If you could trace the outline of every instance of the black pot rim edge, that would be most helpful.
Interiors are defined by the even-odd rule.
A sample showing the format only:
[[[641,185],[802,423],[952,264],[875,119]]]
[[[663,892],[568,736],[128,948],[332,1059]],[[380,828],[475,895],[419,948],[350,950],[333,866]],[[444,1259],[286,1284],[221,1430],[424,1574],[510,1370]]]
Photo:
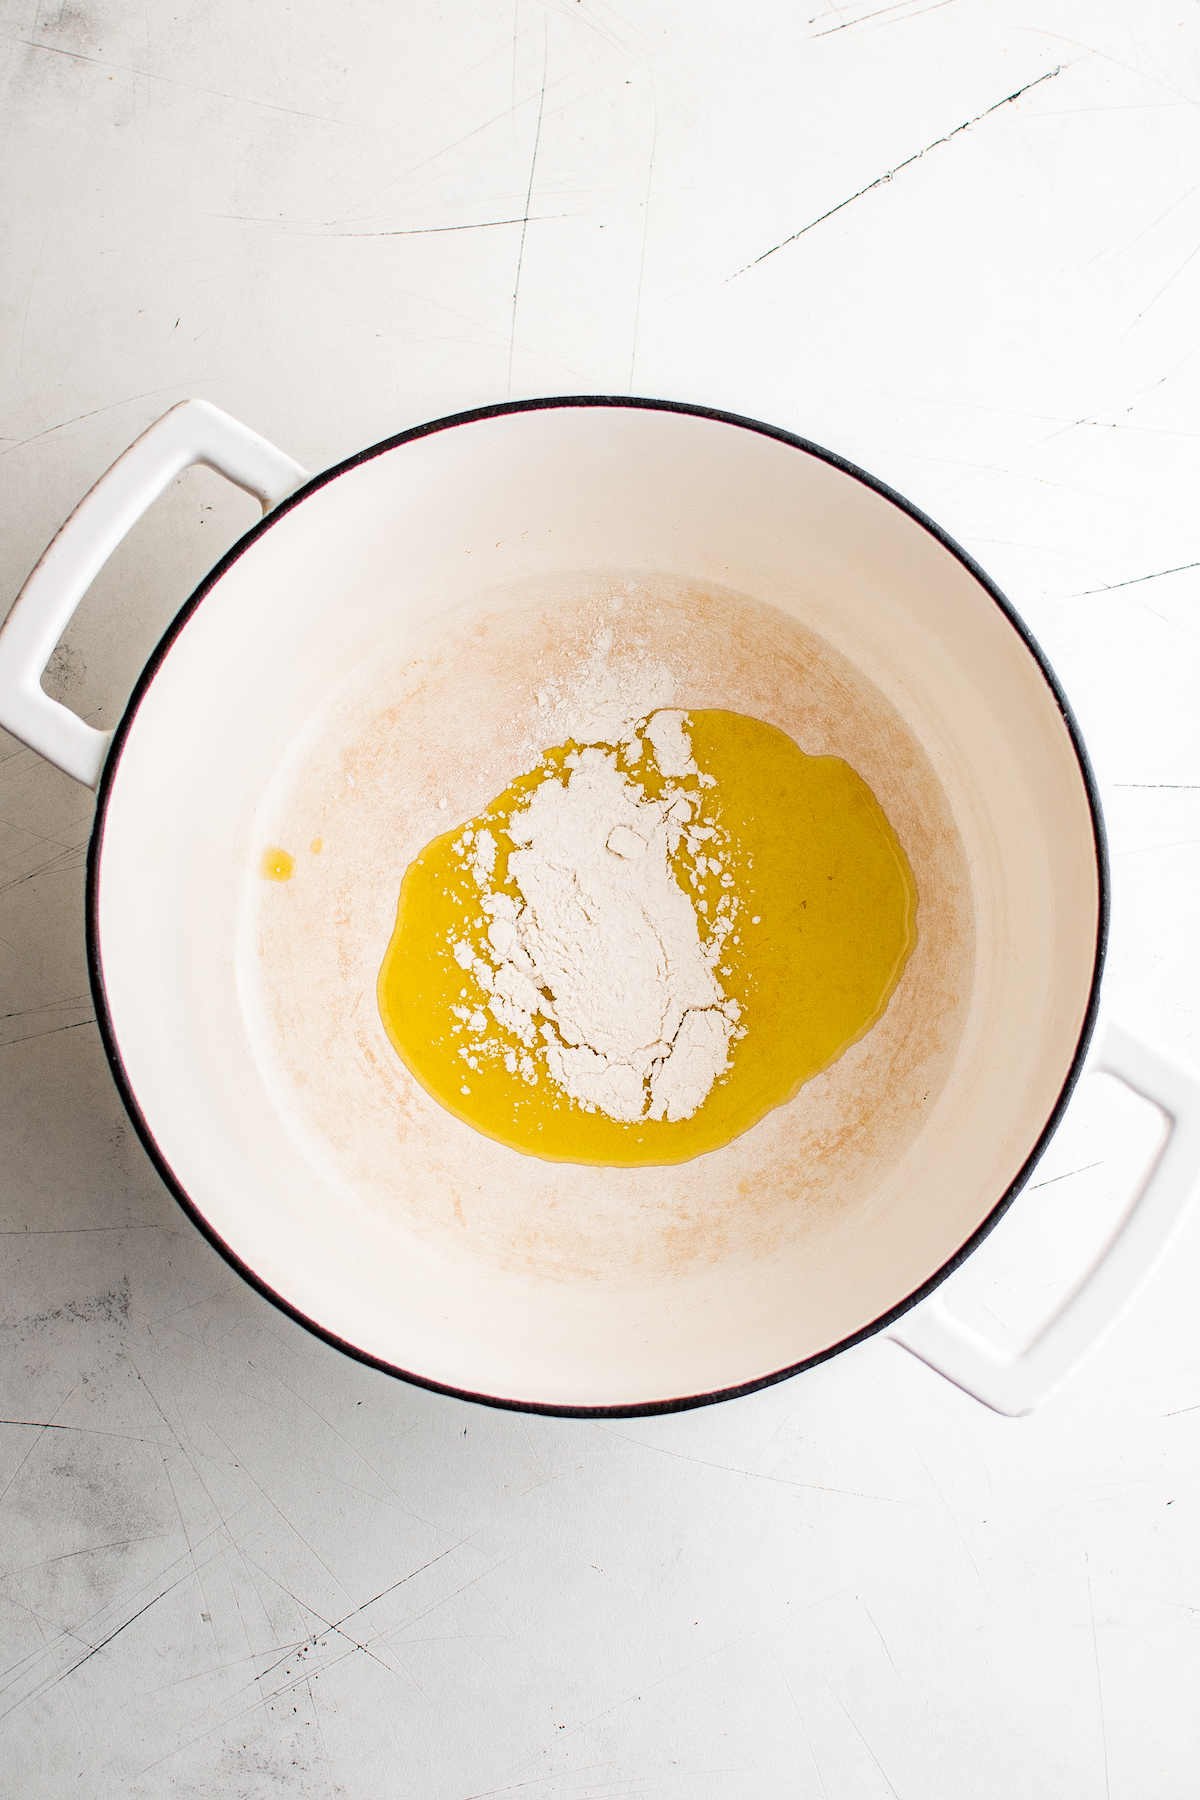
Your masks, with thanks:
[[[1096,779],[1072,709],[1041,647],[1011,603],[973,558],[930,518],[887,485],[843,457],[782,428],[711,407],[632,396],[579,395],[499,403],[425,423],[370,446],[309,479],[233,545],[180,608],[145,665],[117,727],[100,782],[87,862],[86,922],[89,975],[101,1037],[122,1102],[156,1170],[185,1213],[231,1267],[274,1306],[319,1339],[361,1363],[409,1383],[443,1395],[504,1410],[587,1419],[644,1417],[683,1411],[740,1397],[790,1378],[881,1332],[926,1298],[978,1248],[1021,1192],[1058,1126],[1080,1076],[1097,1018],[1110,915],[1110,886],[1106,835]],[[106,814],[115,774],[136,712],[174,641],[205,597],[238,558],[281,517],[329,482],[377,456],[443,430],[509,414],[569,407],[621,407],[688,415],[746,429],[791,446],[841,471],[891,503],[925,530],[965,567],[1000,609],[1036,661],[1068,730],[1087,794],[1092,821],[1098,877],[1098,918],[1092,984],[1076,1051],[1053,1110],[1017,1176],[973,1234],[946,1263],[901,1302],[864,1327],[817,1354],[747,1382],[711,1392],[624,1405],[576,1406],[521,1400],[460,1389],[391,1364],[346,1341],[300,1311],[252,1270],[211,1226],[176,1177],[139,1106],[120,1053],[107,1001],[100,955],[98,920],[99,876]]]

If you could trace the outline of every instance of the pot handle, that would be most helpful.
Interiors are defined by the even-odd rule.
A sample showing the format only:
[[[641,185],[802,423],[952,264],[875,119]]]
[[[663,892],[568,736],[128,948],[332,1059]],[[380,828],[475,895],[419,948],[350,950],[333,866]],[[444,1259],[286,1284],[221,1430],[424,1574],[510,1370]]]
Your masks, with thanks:
[[[898,1322],[886,1335],[993,1410],[1014,1418],[1031,1411],[1063,1380],[1104,1335],[1162,1255],[1195,1196],[1200,1165],[1200,1075],[1110,1017],[1098,1029],[1084,1072],[1112,1074],[1163,1111],[1167,1120],[1160,1148],[1114,1235],[1084,1277],[1026,1347],[1014,1355],[1006,1354],[952,1316],[937,1294]]]
[[[29,577],[0,630],[0,726],[87,787],[96,788],[113,732],[97,730],[44,692],[40,679],[60,638],[88,587],[122,539],[171,481],[192,464],[204,464],[260,499],[265,514],[307,479],[307,471],[264,439],[208,402],[193,399],[180,402],[143,433],[104,474],[67,519]]]

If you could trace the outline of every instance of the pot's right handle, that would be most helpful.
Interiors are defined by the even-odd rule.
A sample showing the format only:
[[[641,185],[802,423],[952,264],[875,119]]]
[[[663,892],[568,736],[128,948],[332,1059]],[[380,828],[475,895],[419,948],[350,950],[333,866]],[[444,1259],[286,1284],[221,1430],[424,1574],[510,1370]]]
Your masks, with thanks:
[[[1168,1115],[1163,1143],[1121,1225],[1088,1273],[1024,1350],[1008,1356],[948,1313],[937,1294],[900,1320],[886,1335],[995,1411],[1011,1416],[1027,1413],[1051,1392],[1102,1337],[1160,1257],[1195,1196],[1200,1168],[1200,1075],[1115,1020],[1105,1019],[1096,1033],[1086,1072],[1109,1072]]]
[[[140,436],[92,488],[63,525],[29,577],[0,630],[0,726],[87,787],[96,788],[113,733],[95,729],[44,692],[40,679],[62,634],[87,589],[122,539],[169,483],[192,464],[204,464],[259,498],[265,514],[307,479],[307,471],[267,441],[204,400],[181,401]]]

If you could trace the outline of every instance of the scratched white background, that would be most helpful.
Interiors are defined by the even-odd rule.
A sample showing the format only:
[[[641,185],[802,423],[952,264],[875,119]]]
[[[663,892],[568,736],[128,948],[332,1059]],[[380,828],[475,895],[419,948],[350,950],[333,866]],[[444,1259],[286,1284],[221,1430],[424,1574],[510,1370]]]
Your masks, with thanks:
[[[1061,673],[1092,749],[1112,835],[1115,910],[1107,992],[1116,1011],[1200,1061],[1199,405],[1200,401],[1200,9],[1194,0],[764,0],[754,8],[701,0],[256,0],[0,0],[5,210],[1,606],[84,490],[137,433],[180,397],[207,396],[315,469],[414,422],[513,395],[630,390],[724,406],[795,429],[851,457],[913,498],[973,552],[1013,597]],[[84,965],[83,870],[91,797],[6,738],[0,768],[1,1013],[0,1791],[7,1797],[289,1796],[899,1800],[1195,1800],[1200,1745],[1200,1216],[1092,1360],[1037,1416],[1015,1423],[992,1416],[893,1346],[876,1342],[754,1398],[660,1421],[583,1423],[501,1414],[408,1388],[338,1357],[244,1287],[175,1208],[126,1125],[92,1020]],[[1088,1257],[1129,1195],[1154,1133],[1143,1104],[1091,1082],[1023,1200],[955,1285],[957,1307],[1003,1340],[1026,1333]],[[112,723],[158,630],[256,509],[213,476],[192,471],[158,504],[97,583],[54,661],[52,690],[95,720]]]

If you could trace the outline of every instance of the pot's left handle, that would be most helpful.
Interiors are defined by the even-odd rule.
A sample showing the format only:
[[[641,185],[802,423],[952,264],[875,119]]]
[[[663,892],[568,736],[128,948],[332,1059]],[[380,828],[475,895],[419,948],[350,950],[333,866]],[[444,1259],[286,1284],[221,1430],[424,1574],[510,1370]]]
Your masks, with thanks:
[[[40,681],[55,647],[85,592],[118,544],[164,489],[187,467],[202,463],[257,497],[266,513],[306,480],[308,472],[266,440],[204,400],[181,401],[140,436],[92,488],[63,525],[29,577],[0,631],[0,726],[85,786],[96,788],[113,733],[95,729],[45,693]]]

